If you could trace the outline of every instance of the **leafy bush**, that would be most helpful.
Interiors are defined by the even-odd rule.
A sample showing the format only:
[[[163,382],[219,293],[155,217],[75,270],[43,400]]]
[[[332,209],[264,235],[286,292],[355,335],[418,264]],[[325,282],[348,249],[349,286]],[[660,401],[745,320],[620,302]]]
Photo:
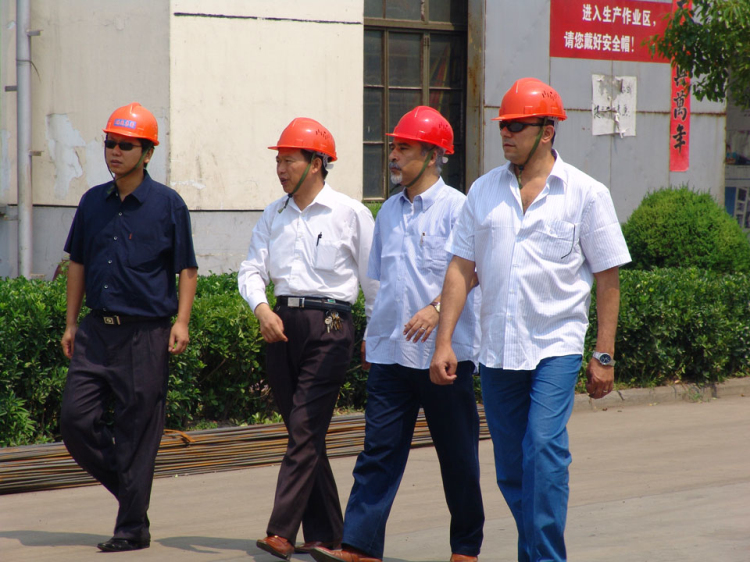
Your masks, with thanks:
[[[746,376],[750,374],[750,277],[746,275],[718,275],[692,268],[686,269],[658,269],[651,272],[621,270],[621,297],[620,314],[616,344],[617,366],[615,371],[617,379],[625,386],[655,386],[680,380],[701,383],[719,382],[730,376]],[[593,291],[590,317],[591,323],[587,336],[586,350],[590,353],[593,348],[597,325],[595,290]]]
[[[677,189],[665,189],[654,192],[646,196],[624,225],[623,230],[633,261],[628,268],[649,269],[664,267],[694,267],[722,273],[750,273],[750,243],[740,227],[713,199],[709,193],[696,193],[685,187]]]
[[[719,275],[694,268],[688,269],[625,270],[621,272],[622,299],[617,340],[617,377],[621,386],[652,386],[680,380],[702,383],[720,381],[728,376],[750,376],[750,275]],[[265,378],[265,349],[256,319],[236,289],[236,274],[211,275],[200,278],[190,326],[191,342],[184,354],[172,357],[167,405],[167,427],[182,429],[201,426],[279,421]],[[68,365],[59,345],[65,322],[65,278],[50,282],[0,278],[0,446],[11,446],[58,439],[60,403]],[[361,370],[359,351],[365,326],[364,303],[361,295],[354,307],[356,337],[354,354],[337,406],[343,409],[362,409],[365,403],[367,374]],[[586,348],[588,357],[592,349],[597,320],[594,297]],[[268,299],[273,304],[272,287]]]

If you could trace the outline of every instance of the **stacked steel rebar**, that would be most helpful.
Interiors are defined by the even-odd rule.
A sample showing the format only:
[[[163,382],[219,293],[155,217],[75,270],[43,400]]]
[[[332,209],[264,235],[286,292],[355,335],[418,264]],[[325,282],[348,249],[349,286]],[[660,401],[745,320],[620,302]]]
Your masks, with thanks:
[[[288,434],[283,424],[270,424],[184,432],[166,430],[156,459],[155,476],[160,477],[196,474],[233,470],[280,463],[286,449]],[[94,480],[75,463],[62,443],[44,444],[0,449],[0,494],[17,493],[97,484]],[[329,458],[355,455],[362,451],[365,423],[363,414],[334,416],[328,431],[326,441]],[[428,446],[432,443],[424,416],[420,410],[411,447]],[[482,409],[480,405],[480,439],[489,437]]]

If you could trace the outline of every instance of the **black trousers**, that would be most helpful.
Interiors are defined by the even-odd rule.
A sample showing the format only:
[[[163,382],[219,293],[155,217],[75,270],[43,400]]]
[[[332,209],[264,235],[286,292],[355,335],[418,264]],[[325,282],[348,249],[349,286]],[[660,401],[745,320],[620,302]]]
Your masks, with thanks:
[[[277,307],[276,311],[284,323],[285,333],[289,341],[270,344],[267,349],[267,368],[269,383],[289,434],[287,449],[280,467],[273,510],[267,529],[268,535],[279,535],[294,543],[301,523],[306,541],[340,542],[343,530],[343,518],[336,485],[326,452],[325,439],[339,392],[352,356],[354,337],[354,328],[351,313],[339,312],[342,323],[341,330],[326,332],[325,311]]]
[[[62,405],[61,427],[64,444],[77,463],[110,491],[118,499],[119,507],[113,537],[140,541],[150,539],[149,523],[147,515],[154,472],[155,459],[163,432],[168,375],[168,344],[171,327],[169,319],[139,322],[121,325],[105,325],[101,319],[89,316],[81,322],[75,338],[74,354],[70,364]],[[104,417],[110,404],[114,405],[114,431],[105,424]]]

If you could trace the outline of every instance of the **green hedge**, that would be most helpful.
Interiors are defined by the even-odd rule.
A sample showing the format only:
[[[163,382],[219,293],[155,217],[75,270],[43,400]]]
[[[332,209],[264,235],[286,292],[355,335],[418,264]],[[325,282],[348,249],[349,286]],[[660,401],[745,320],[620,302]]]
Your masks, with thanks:
[[[750,375],[750,276],[736,275],[724,276],[699,270],[662,269],[653,271],[621,271],[622,299],[617,345],[617,375],[620,386],[653,386],[678,379],[698,383],[717,382],[729,376]],[[236,290],[236,274],[200,276],[191,322],[191,343],[186,353],[172,358],[168,399],[167,426],[173,428],[189,428],[207,420],[224,424],[255,423],[278,419],[264,375],[265,349],[255,318]],[[20,279],[0,279],[0,447],[59,439],[59,409],[68,363],[58,343],[65,328],[65,278],[50,282]],[[354,307],[358,338],[349,374],[339,399],[339,408],[363,408],[366,396],[366,375],[359,367],[359,346],[365,325],[362,297]],[[587,359],[596,329],[595,302],[592,302],[592,323],[587,338]]]

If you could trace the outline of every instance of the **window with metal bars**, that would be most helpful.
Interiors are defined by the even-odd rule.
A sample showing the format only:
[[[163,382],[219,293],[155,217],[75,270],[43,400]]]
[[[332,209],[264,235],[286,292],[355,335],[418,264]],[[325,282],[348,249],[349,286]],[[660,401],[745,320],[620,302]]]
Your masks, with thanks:
[[[384,134],[391,132],[402,116],[417,105],[428,105],[440,111],[453,127],[455,151],[443,168],[442,175],[447,184],[466,192],[464,143],[465,135],[466,80],[466,56],[468,0],[365,0],[364,64],[363,183],[364,200],[386,200],[391,189],[387,173],[388,139]]]

